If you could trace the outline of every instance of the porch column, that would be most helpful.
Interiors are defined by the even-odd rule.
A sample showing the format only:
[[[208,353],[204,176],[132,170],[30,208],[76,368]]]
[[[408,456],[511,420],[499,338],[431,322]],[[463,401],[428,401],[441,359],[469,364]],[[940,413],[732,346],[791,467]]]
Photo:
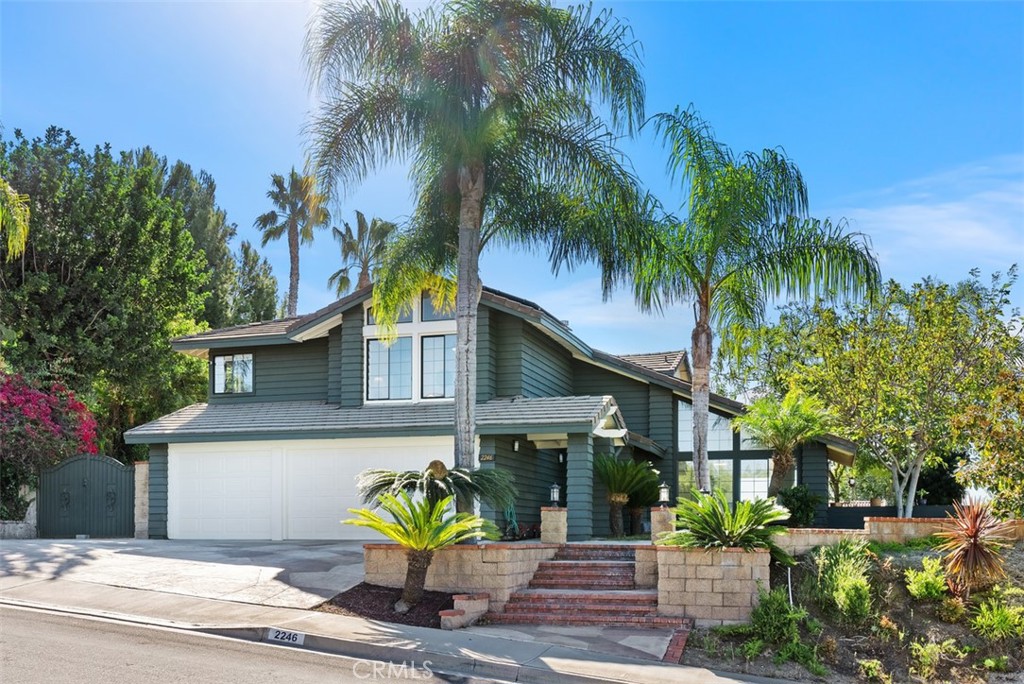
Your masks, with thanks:
[[[576,433],[568,435],[566,502],[568,521],[568,530],[567,537],[569,541],[589,540],[593,534],[593,439],[590,433]]]
[[[496,468],[497,439],[493,436],[487,436],[481,435],[479,438],[479,468],[482,470],[490,470]],[[498,517],[499,511],[495,510],[491,504],[483,501],[479,501],[479,514],[484,518],[492,521],[498,524],[502,522]]]

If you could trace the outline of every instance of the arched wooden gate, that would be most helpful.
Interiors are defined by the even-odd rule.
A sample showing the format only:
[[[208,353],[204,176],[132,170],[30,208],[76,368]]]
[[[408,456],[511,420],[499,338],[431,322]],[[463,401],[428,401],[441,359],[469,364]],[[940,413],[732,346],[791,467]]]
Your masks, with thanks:
[[[40,479],[37,515],[38,536],[45,538],[73,538],[79,535],[108,538],[134,536],[134,468],[109,457],[80,455],[65,461],[43,472]]]

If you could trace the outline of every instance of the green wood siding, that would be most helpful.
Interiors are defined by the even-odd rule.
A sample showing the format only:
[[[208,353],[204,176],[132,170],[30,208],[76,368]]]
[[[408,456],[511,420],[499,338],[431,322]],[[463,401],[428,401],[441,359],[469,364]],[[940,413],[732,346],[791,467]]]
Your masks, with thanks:
[[[523,393],[522,381],[523,341],[523,324],[522,320],[503,314],[498,314],[493,317],[491,322],[496,340],[494,351],[494,359],[496,378],[496,396],[515,396]]]
[[[572,356],[531,326],[524,326],[523,335],[521,370],[522,370],[522,394],[527,397],[571,396],[573,387]]]
[[[492,334],[491,322],[492,314],[491,310],[482,306],[478,308],[477,329],[477,403],[482,403],[488,401],[496,396],[496,370],[494,361],[495,349],[495,340]]]
[[[565,496],[568,521],[568,541],[589,540],[593,535],[595,523],[593,462],[594,450],[592,438],[589,434],[569,434],[569,443],[567,453],[567,478]]]
[[[150,444],[149,449],[149,515],[148,526],[150,538],[161,539],[167,539],[168,473],[168,448],[166,444]]]
[[[363,369],[363,338],[362,334],[363,318],[363,307],[356,307],[344,312],[341,334],[341,359],[340,402],[341,406],[350,407],[362,406],[363,401],[363,388],[364,384]]]
[[[327,384],[327,402],[335,404],[340,403],[341,399],[342,373],[342,327],[339,325],[329,331],[328,338],[328,361]]]
[[[481,467],[495,467],[507,470],[514,475],[518,495],[515,507],[516,519],[521,529],[540,524],[540,507],[550,506],[550,485],[557,482],[565,493],[565,465],[559,463],[558,451],[546,450],[536,450],[530,442],[521,436],[481,437],[481,454],[494,454],[495,461],[482,463]],[[481,503],[481,511],[484,516],[494,520],[502,530],[506,529],[507,520],[504,511],[496,511]],[[518,438],[520,451],[514,451],[514,442]]]
[[[667,449],[671,453],[677,452],[676,441],[677,432],[675,428],[675,403],[671,390],[651,385],[648,389],[648,406],[649,428],[648,437]]]
[[[810,443],[802,446],[798,454],[798,465],[799,483],[807,486],[810,491],[820,495],[824,501],[816,507],[814,525],[824,526],[827,520],[828,506],[828,466],[827,452],[825,446],[819,443]]]
[[[649,435],[650,424],[649,420],[650,410],[649,385],[585,363],[573,361],[574,393],[580,395],[612,395],[617,402],[628,429],[643,435]]]
[[[235,350],[223,350],[223,354],[240,353],[251,353],[253,357],[253,392],[244,394],[214,394],[211,373],[209,403],[214,404],[289,401],[323,401],[327,399],[328,354],[328,343],[326,339],[319,339],[297,344],[276,345]]]

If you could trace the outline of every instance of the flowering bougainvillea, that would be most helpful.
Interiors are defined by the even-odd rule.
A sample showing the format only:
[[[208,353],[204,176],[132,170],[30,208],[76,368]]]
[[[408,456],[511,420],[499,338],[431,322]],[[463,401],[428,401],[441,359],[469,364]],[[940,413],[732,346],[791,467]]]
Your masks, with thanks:
[[[20,485],[32,483],[41,468],[48,467],[76,454],[97,454],[97,424],[87,407],[64,386],[57,382],[44,387],[26,380],[23,376],[0,373],[0,467],[4,481],[0,498],[0,508],[10,516],[19,509],[17,494]]]

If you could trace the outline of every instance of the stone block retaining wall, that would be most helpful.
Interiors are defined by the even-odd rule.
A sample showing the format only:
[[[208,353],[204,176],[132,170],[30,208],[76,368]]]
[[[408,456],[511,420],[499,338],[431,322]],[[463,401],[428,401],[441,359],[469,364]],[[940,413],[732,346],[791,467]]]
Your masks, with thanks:
[[[427,574],[425,589],[455,593],[489,593],[491,611],[502,612],[512,592],[527,586],[541,562],[553,558],[560,546],[553,544],[496,544],[458,545],[436,552]],[[391,587],[404,587],[407,564],[404,550],[396,544],[364,544],[365,582],[372,584]]]
[[[792,555],[801,555],[816,547],[834,544],[843,539],[859,539],[867,541],[869,537],[867,532],[863,530],[817,528],[790,528],[786,534],[777,535],[774,540],[779,546]]]
[[[658,579],[658,614],[692,618],[698,626],[706,626],[745,622],[749,620],[752,610],[758,603],[758,583],[768,589],[770,554],[764,550],[746,552],[740,549],[707,550],[660,546],[656,548]]]

